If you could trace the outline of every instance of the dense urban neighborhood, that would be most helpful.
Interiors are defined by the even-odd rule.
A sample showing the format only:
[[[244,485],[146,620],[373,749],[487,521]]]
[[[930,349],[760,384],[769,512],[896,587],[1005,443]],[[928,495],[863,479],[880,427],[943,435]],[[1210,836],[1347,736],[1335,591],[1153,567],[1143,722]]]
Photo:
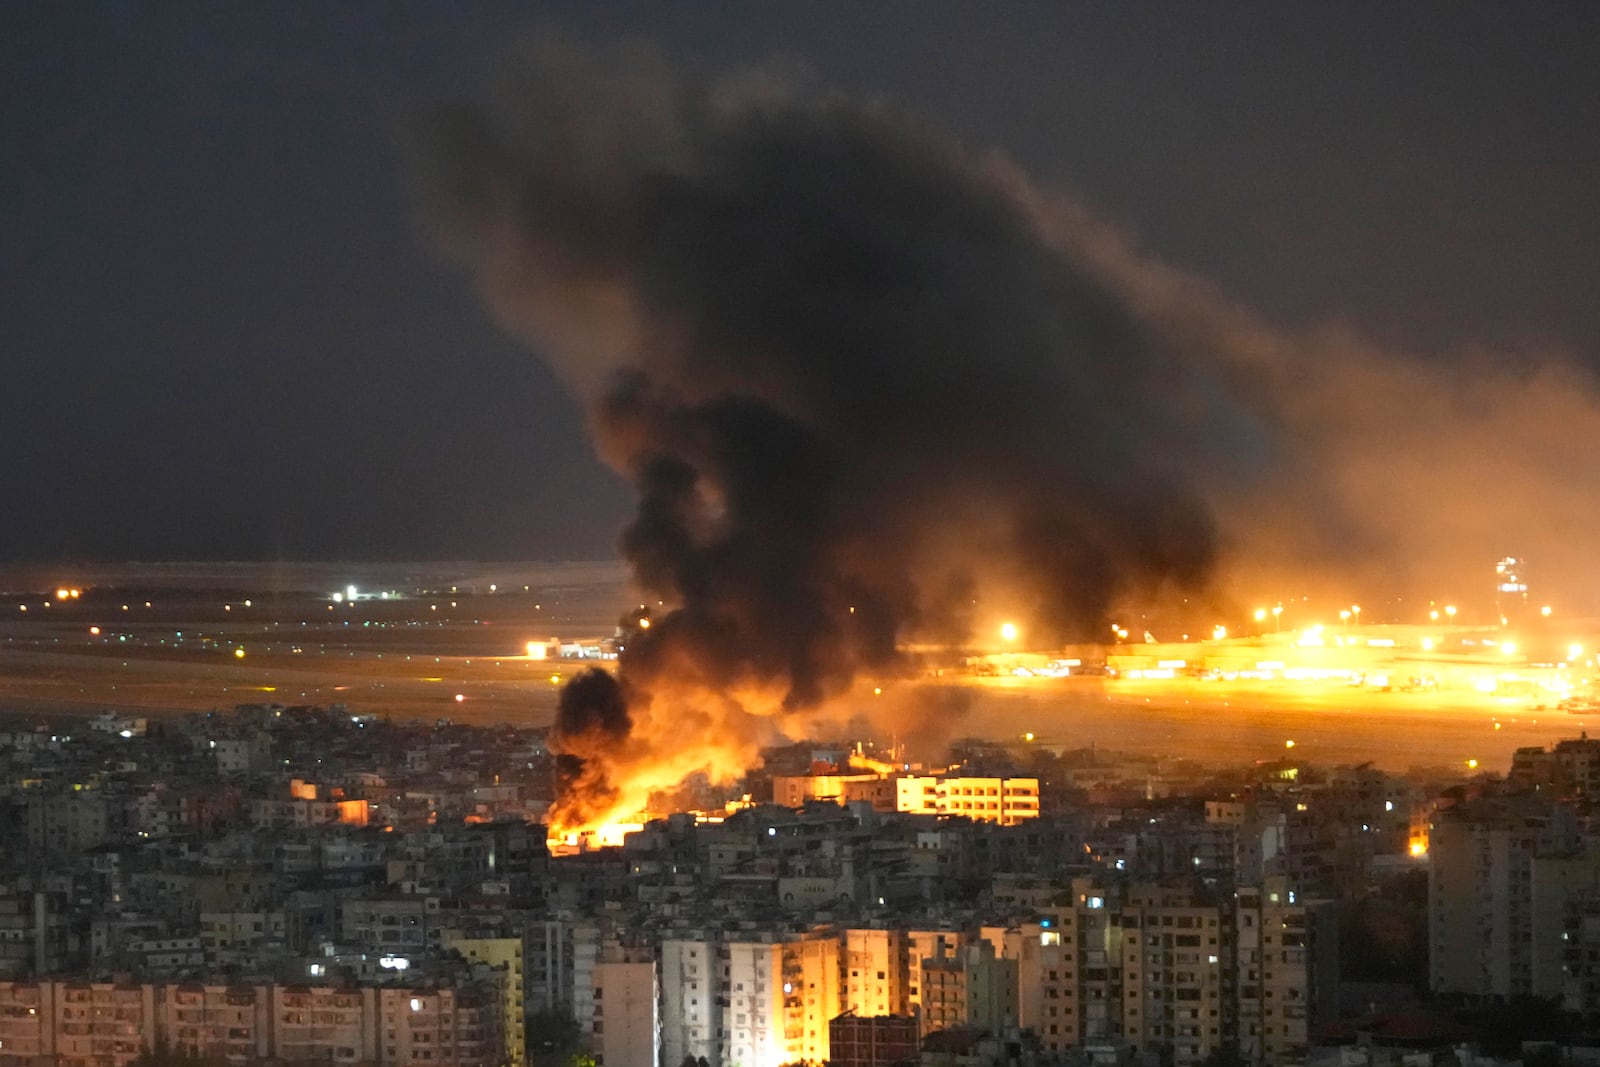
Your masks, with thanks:
[[[957,1064],[1418,1062],[1417,1055],[1521,1056],[1514,1026],[1473,1027],[1470,1005],[1536,1003],[1548,1008],[1543,1039],[1568,1038],[1600,1003],[1600,859],[1588,830],[1587,788],[1600,767],[1600,743],[1583,738],[1518,753],[1506,779],[1304,766],[1290,759],[1230,769],[1102,752],[964,742],[947,767],[925,767],[863,740],[769,749],[763,768],[728,788],[694,780],[628,825],[552,839],[543,823],[563,776],[539,729],[396,722],[335,708],[254,705],[167,721],[107,714],[56,726],[15,725],[0,735],[4,761],[5,882],[0,907],[0,1064],[126,1067],[162,1048],[221,1061],[454,1066],[556,1064],[587,1055],[605,1065]]]

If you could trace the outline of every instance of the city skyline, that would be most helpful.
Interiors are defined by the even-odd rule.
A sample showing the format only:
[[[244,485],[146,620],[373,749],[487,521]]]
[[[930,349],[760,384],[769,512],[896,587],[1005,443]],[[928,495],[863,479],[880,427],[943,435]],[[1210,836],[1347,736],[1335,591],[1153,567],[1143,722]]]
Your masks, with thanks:
[[[0,14],[0,572],[0,1067],[1540,1067],[1593,1061],[1600,1037],[1600,573],[1599,569],[1600,307],[1588,290],[1600,270],[1600,7],[1499,5],[658,3],[654,0],[214,5],[107,0]]]

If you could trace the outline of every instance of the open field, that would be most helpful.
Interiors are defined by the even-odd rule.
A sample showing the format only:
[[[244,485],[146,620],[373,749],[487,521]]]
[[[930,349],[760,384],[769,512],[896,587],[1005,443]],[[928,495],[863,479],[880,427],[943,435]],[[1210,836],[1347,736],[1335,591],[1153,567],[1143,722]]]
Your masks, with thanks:
[[[482,719],[549,721],[561,666],[528,660],[526,642],[554,637],[572,640],[609,636],[626,600],[620,569],[613,564],[482,565],[441,568],[316,565],[296,568],[221,564],[94,569],[38,568],[27,574],[0,574],[0,587],[12,590],[0,607],[0,710],[28,714],[76,714],[107,709],[156,715],[254,702],[348,704],[352,709],[409,718],[468,717]],[[55,589],[81,589],[81,597],[59,598]],[[353,602],[343,592],[353,584],[360,592]]]

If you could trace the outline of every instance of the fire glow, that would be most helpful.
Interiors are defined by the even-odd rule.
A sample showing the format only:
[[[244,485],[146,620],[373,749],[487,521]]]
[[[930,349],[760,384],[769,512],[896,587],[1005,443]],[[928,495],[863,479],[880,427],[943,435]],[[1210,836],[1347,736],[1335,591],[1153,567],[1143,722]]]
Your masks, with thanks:
[[[438,224],[502,325],[528,340],[585,405],[597,453],[635,488],[639,506],[618,540],[642,600],[672,608],[624,618],[615,675],[592,669],[566,678],[550,746],[563,762],[563,791],[551,820],[560,832],[628,821],[660,789],[698,772],[725,781],[798,715],[831,713],[867,680],[913,676],[909,646],[963,641],[984,623],[973,606],[1007,604],[1004,640],[1057,650],[1111,631],[1118,643],[1159,643],[1144,621],[1115,622],[1114,605],[1167,593],[1209,597],[1246,565],[1269,577],[1325,574],[1357,544],[1379,546],[1363,568],[1432,584],[1508,541],[1585,574],[1595,538],[1591,494],[1571,492],[1571,463],[1600,431],[1596,390],[1558,366],[1534,374],[1483,367],[1468,376],[1337,333],[1287,335],[1138,251],[1087,213],[993,156],[979,156],[870,104],[745,76],[707,85],[554,42],[485,103],[441,110],[424,134]],[[1358,635],[1381,609],[1343,599],[1326,626],[1295,620],[1292,599],[1255,609],[1254,622],[1286,637],[1261,659],[1299,658],[1272,681],[1336,685],[1376,675],[1345,664],[1355,656],[1398,654],[1389,634]],[[1502,637],[1475,685],[1498,696],[1523,685],[1525,645]],[[1211,604],[1195,632],[1232,642],[1250,620],[1219,620]],[[1187,681],[1191,666],[1129,665],[1153,681]],[[1453,603],[1431,619],[1436,656],[1457,621]]]

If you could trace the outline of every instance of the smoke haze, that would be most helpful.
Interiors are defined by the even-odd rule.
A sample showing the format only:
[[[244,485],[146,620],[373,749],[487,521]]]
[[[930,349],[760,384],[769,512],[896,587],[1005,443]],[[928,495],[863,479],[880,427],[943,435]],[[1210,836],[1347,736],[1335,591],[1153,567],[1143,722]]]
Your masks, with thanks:
[[[597,450],[637,488],[638,512],[619,540],[642,594],[667,609],[630,633],[617,678],[586,674],[564,693],[553,743],[585,766],[563,818],[571,824],[626,810],[633,794],[700,770],[733,775],[777,732],[772,715],[829,708],[862,679],[902,675],[909,641],[960,642],[1002,617],[1018,619],[1036,646],[1100,635],[1115,602],[1182,593],[1200,599],[1382,579],[1397,593],[1427,595],[1434,583],[1470,581],[1507,550],[1559,567],[1594,540],[1585,518],[1594,476],[1581,466],[1583,433],[1600,429],[1593,392],[1562,369],[1513,378],[1484,358],[1463,374],[1396,357],[1342,336],[1281,337],[1197,282],[1149,261],[1074,203],[1039,189],[1001,157],[973,155],[876,102],[847,99],[761,72],[708,81],[680,75],[644,48],[603,56],[548,42],[521,62],[488,102],[444,109],[424,123],[424,193],[448,245],[474,273],[496,318],[552,363],[586,404]]]

